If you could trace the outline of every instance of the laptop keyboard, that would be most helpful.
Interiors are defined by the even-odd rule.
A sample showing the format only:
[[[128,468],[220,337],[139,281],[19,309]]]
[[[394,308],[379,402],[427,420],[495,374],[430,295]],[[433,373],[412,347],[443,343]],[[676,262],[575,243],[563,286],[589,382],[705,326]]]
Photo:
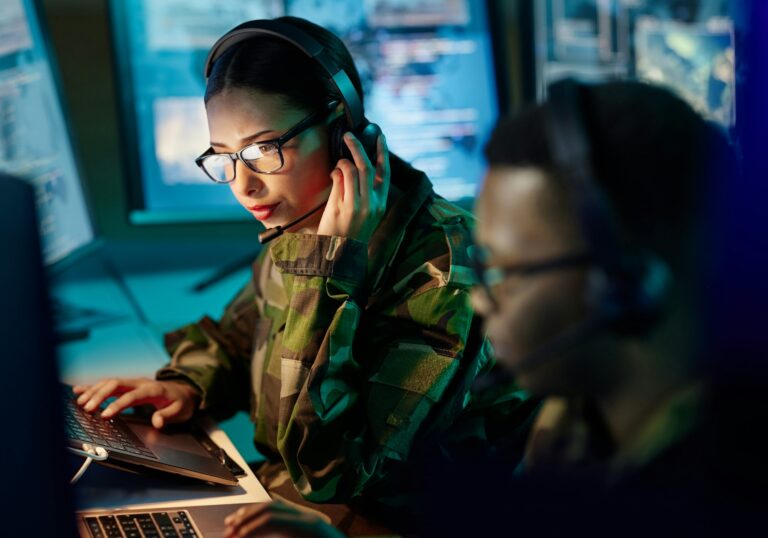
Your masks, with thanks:
[[[118,418],[104,419],[97,414],[91,414],[84,410],[64,391],[64,420],[66,434],[69,439],[81,442],[93,443],[109,450],[116,450],[136,456],[140,456],[158,459],[156,455]]]
[[[180,511],[135,513],[84,517],[84,521],[93,538],[143,538],[200,537],[196,530],[190,515],[185,509]]]

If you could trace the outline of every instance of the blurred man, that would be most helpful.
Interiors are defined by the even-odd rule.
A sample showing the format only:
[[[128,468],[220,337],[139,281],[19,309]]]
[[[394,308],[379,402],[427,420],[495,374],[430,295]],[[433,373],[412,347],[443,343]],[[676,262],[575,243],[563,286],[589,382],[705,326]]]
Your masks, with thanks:
[[[508,485],[513,496],[527,505],[527,519],[559,528],[573,528],[574,518],[557,519],[557,514],[577,517],[580,524],[599,521],[611,527],[632,512],[641,523],[657,524],[657,516],[688,514],[721,501],[726,472],[713,425],[699,334],[699,299],[708,260],[700,254],[707,223],[703,218],[710,182],[724,178],[727,149],[725,134],[706,122],[684,102],[662,88],[630,82],[585,86],[568,80],[551,86],[547,103],[527,109],[497,127],[485,151],[491,168],[477,204],[480,286],[473,295],[501,363],[505,364],[523,389],[546,399],[530,435],[523,465],[524,484]],[[709,520],[698,519],[703,529]],[[537,517],[549,513],[549,521]]]

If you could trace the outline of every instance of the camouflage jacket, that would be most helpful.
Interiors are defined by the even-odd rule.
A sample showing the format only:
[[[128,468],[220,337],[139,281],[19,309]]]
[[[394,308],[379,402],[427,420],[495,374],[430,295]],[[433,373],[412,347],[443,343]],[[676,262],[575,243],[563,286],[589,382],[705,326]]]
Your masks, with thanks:
[[[643,420],[636,424],[631,433],[623,443],[617,444],[611,437],[595,403],[582,397],[570,397],[550,396],[544,401],[530,432],[521,471],[530,473],[545,470],[549,472],[577,472],[591,475],[612,485],[641,480],[645,473],[651,476],[672,474],[669,469],[662,473],[648,470],[667,464],[668,454],[688,447],[685,442],[702,428],[706,396],[702,383],[692,383],[678,388],[659,401]],[[700,473],[699,462],[694,455],[684,453],[681,459],[693,468],[693,475]],[[674,474],[679,476],[685,473],[683,461],[673,460],[675,464]],[[696,447],[694,452],[703,453],[706,447]],[[654,485],[659,486],[657,477]]]
[[[450,432],[461,421],[455,443],[486,441],[488,426],[479,418],[488,409],[498,409],[503,421],[518,412],[526,397],[518,392],[487,402],[470,393],[474,378],[494,363],[470,303],[470,288],[475,280],[467,260],[473,217],[434,194],[427,177],[394,156],[392,164],[392,182],[387,212],[369,244],[339,237],[287,232],[262,252],[253,266],[253,277],[216,322],[208,317],[165,336],[172,363],[157,373],[159,379],[183,378],[198,387],[203,396],[202,405],[220,417],[246,409],[255,424],[255,445],[270,461],[282,461],[301,496],[313,502],[344,502],[372,490],[399,475],[393,468],[412,457],[417,443],[452,442]]]

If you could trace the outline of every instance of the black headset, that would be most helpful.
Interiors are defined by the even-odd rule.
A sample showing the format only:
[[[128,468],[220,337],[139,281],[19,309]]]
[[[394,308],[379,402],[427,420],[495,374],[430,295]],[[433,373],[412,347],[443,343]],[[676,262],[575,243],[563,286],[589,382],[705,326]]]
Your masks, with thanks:
[[[211,73],[215,61],[231,47],[241,42],[252,38],[266,36],[282,39],[296,47],[320,65],[340,94],[345,114],[329,126],[329,141],[331,156],[334,160],[344,158],[353,159],[343,139],[344,132],[350,131],[360,140],[371,162],[375,166],[377,139],[381,132],[380,128],[366,119],[363,112],[362,100],[348,75],[334,60],[326,48],[315,39],[299,28],[287,22],[275,20],[253,20],[237,26],[218,39],[209,52],[205,62],[204,74],[207,81]]]
[[[549,106],[545,130],[554,164],[565,179],[571,204],[574,209],[595,264],[590,272],[587,292],[590,303],[595,307],[599,319],[621,334],[640,335],[647,333],[654,325],[662,313],[671,282],[670,272],[666,264],[657,255],[628,248],[621,239],[617,220],[604,192],[599,186],[593,160],[593,146],[587,126],[582,97],[583,86],[571,78],[552,83],[548,89]]]

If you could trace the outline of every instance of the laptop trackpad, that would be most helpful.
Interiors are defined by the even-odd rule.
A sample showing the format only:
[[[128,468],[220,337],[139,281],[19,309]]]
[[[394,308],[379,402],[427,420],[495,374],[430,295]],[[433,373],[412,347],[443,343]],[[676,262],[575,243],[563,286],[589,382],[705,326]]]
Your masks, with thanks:
[[[180,474],[217,482],[229,485],[235,485],[237,480],[219,458],[210,453],[201,443],[195,435],[189,432],[190,426],[178,426],[161,431],[156,429],[148,423],[131,420],[125,422],[143,442],[158,458],[157,463],[167,465],[169,472],[173,468],[180,470]],[[151,460],[147,459],[145,465],[158,468]]]
[[[179,451],[197,455],[205,458],[214,459],[214,457],[203,447],[198,439],[184,428],[180,427],[172,428],[168,431],[155,429],[151,424],[147,424],[128,420],[125,422],[137,436],[143,441],[146,446],[162,459],[164,453]]]

